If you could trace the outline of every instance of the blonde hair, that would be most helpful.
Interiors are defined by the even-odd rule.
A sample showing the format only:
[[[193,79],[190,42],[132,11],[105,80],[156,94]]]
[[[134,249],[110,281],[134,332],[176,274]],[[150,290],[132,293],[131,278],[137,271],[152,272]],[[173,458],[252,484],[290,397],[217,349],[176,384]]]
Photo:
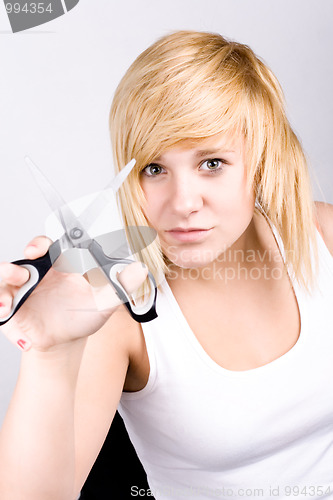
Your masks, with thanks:
[[[116,169],[121,169],[132,157],[137,160],[136,166],[120,191],[120,199],[125,225],[130,226],[149,225],[141,209],[145,202],[139,179],[140,171],[167,149],[189,139],[198,140],[237,130],[246,137],[246,155],[249,181],[253,187],[258,203],[281,237],[285,249],[286,263],[292,270],[297,281],[308,289],[314,281],[315,272],[311,255],[311,245],[316,250],[315,232],[313,218],[314,207],[309,176],[305,157],[301,146],[286,117],[282,90],[274,74],[246,45],[227,40],[218,34],[192,31],[179,31],[163,37],[139,55],[123,77],[115,93],[110,114],[110,129]],[[157,240],[143,251],[141,257],[155,275],[158,270],[167,272],[167,267]]]

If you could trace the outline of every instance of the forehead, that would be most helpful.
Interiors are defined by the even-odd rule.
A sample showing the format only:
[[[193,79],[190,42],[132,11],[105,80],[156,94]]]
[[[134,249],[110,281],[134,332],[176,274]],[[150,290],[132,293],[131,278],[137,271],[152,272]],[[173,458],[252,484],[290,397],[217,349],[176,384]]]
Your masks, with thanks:
[[[242,153],[244,146],[244,138],[242,134],[238,133],[232,133],[224,134],[219,134],[203,139],[185,139],[170,147],[160,154],[156,160],[161,160],[175,154],[186,153],[201,157],[217,153]]]

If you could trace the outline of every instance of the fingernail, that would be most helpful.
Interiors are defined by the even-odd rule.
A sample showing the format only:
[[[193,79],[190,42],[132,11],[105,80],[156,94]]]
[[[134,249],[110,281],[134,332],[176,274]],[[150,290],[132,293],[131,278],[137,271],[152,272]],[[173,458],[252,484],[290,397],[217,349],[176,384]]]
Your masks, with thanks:
[[[30,342],[26,341],[22,339],[20,339],[17,341],[17,345],[24,351],[26,351],[30,346]]]
[[[5,304],[1,302],[0,303],[0,308],[5,306]]]

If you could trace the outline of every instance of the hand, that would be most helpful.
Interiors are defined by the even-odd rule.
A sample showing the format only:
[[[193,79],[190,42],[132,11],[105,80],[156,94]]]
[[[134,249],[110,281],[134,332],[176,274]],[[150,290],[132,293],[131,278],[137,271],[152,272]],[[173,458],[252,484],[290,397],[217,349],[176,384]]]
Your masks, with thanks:
[[[105,278],[99,277],[98,287],[93,287],[83,276],[72,273],[62,273],[51,268],[28,299],[8,322],[0,328],[10,341],[26,352],[31,347],[40,350],[48,350],[62,344],[86,337],[94,333],[103,326],[112,313],[121,303],[117,295]],[[25,268],[9,263],[0,263],[0,270],[0,319],[7,317],[11,310],[13,299],[20,287],[29,280],[29,272]],[[147,269],[139,262],[128,266],[118,276],[119,281],[129,294],[135,291],[145,279],[147,275]],[[40,236],[31,241],[27,246],[24,253],[26,259],[35,259],[46,253],[51,243],[48,238]]]

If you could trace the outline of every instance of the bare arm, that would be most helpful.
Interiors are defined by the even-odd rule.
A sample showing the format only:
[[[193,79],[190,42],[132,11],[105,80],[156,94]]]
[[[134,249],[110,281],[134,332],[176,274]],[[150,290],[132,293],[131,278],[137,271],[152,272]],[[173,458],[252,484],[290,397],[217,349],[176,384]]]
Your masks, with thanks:
[[[103,328],[87,340],[77,341],[70,346],[50,352],[44,353],[32,350],[24,354],[19,379],[0,435],[0,497],[7,500],[68,500],[75,500],[95,460],[104,441],[118,404],[120,398],[129,364],[129,342],[134,342],[140,328],[128,315],[126,311],[121,309],[114,314]]]
[[[111,316],[92,308],[90,287],[82,277],[56,275],[50,271],[41,284],[11,321],[5,325],[5,334],[14,342],[22,336],[28,338],[32,345],[31,349],[23,353],[19,378],[0,435],[0,498],[4,500],[75,500],[105,438],[117,406],[128,369],[133,340],[141,328],[127,313],[123,305],[116,304]],[[9,308],[14,287],[25,278],[17,275],[21,270],[3,264],[2,274],[10,284],[2,283],[0,289],[0,298]],[[86,309],[73,313],[83,302]]]
[[[0,496],[7,500],[32,499],[41,500],[42,498],[72,500],[73,480],[75,468],[74,455],[74,421],[73,417],[74,407],[74,399],[77,375],[83,348],[82,341],[78,341],[71,346],[51,352],[42,353],[33,349],[23,355],[19,378],[0,434]]]

